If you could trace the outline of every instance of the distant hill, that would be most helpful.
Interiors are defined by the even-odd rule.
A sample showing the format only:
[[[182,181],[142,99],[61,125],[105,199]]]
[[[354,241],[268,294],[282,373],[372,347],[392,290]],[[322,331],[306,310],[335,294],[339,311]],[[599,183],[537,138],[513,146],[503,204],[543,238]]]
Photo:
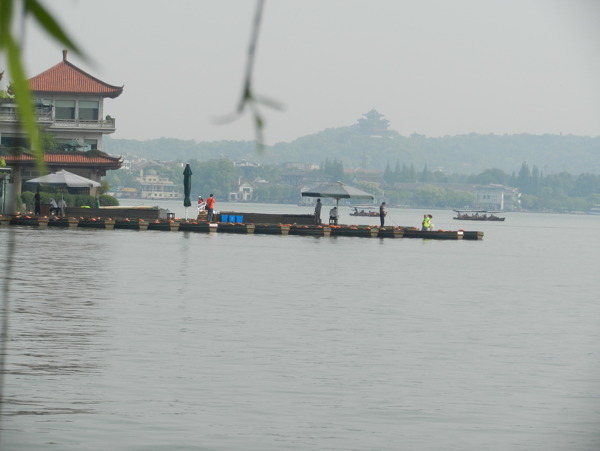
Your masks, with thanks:
[[[342,161],[345,168],[361,167],[383,170],[388,163],[393,169],[398,161],[400,165],[413,165],[418,171],[425,166],[431,171],[439,168],[448,173],[473,174],[491,168],[497,168],[509,173],[518,172],[523,162],[538,168],[544,174],[566,172],[574,174],[588,173],[600,174],[600,137],[585,137],[569,135],[489,135],[472,134],[431,138],[421,135],[414,134],[407,137],[390,130],[382,137],[367,136],[357,124],[353,126],[327,129],[314,134],[305,136],[288,143],[278,143],[259,153],[253,141],[237,141],[199,142],[166,138],[144,141],[116,139],[109,138],[105,140],[105,151],[113,155],[136,156],[149,159],[165,161],[202,161],[224,157],[236,160],[244,159],[262,164],[278,164],[289,162],[320,164],[326,159]]]

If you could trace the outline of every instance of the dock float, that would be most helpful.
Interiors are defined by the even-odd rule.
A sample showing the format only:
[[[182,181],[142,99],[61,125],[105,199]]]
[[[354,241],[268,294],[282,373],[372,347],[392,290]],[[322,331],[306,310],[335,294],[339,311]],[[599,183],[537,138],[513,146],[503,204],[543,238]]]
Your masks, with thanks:
[[[331,228],[326,226],[316,225],[308,225],[294,224],[290,226],[289,235],[299,235],[306,236],[323,237],[331,235]]]
[[[403,236],[406,238],[438,239],[449,240],[455,240],[464,239],[464,231],[446,231],[442,230],[432,231],[424,231],[417,229],[406,229]]]
[[[78,228],[88,228],[112,230],[119,229],[142,231],[169,231],[209,233],[257,234],[280,235],[293,235],[317,237],[351,237],[374,238],[414,238],[444,240],[483,240],[484,233],[480,231],[449,230],[423,231],[414,227],[385,227],[358,225],[273,224],[269,223],[213,222],[183,218],[147,220],[139,218],[66,217],[60,218],[25,214],[12,216],[0,216],[0,225],[23,226],[42,228],[51,227],[71,229]]]

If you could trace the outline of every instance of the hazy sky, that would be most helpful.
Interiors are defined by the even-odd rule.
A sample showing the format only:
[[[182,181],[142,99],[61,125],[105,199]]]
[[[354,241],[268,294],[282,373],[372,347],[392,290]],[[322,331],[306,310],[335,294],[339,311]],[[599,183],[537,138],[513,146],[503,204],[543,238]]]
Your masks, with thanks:
[[[284,104],[283,112],[264,108],[267,143],[287,141],[331,127],[349,126],[373,107],[385,116],[393,129],[404,135],[442,136],[471,133],[600,135],[600,0],[279,0],[266,2],[255,65],[254,91]],[[45,0],[47,6],[95,62],[89,65],[73,55],[68,60],[108,83],[125,87],[121,97],[105,101],[105,113],[117,118],[117,138],[148,139],[163,137],[202,141],[254,139],[251,118],[247,115],[230,124],[216,125],[213,121],[234,111],[241,90],[255,2],[250,0],[50,0]],[[28,76],[34,76],[61,61],[63,48],[28,24],[25,47]]]

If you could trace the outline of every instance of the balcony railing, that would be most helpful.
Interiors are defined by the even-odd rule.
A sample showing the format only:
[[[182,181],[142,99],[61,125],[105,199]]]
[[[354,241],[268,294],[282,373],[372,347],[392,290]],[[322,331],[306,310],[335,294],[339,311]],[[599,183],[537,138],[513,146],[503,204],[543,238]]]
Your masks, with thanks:
[[[92,120],[70,119],[55,119],[53,124],[51,125],[50,129],[82,128],[85,129],[115,129],[115,121],[114,117],[109,119]]]
[[[50,129],[89,129],[114,130],[116,127],[115,118],[95,120],[67,119],[53,119],[52,112],[37,112],[37,123],[50,124]],[[4,110],[0,109],[0,121],[5,122],[19,122],[19,117],[16,111]]]
[[[14,111],[4,111],[0,110],[0,121],[13,122],[18,122],[19,118],[17,112],[13,110]],[[52,112],[37,112],[37,121],[45,123],[52,122],[53,120],[52,116]]]

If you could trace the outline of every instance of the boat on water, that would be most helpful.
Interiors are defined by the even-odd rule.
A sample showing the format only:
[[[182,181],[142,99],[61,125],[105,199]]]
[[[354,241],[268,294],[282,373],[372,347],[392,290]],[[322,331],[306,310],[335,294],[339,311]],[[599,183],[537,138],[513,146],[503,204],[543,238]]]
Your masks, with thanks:
[[[590,208],[589,213],[589,214],[594,215],[600,215],[600,204],[597,204]]]
[[[354,207],[354,211],[350,212],[350,216],[354,216],[375,217],[380,217],[379,210],[380,209],[376,209],[368,207]]]
[[[453,210],[458,214],[452,219],[459,220],[484,221],[505,221],[505,217],[501,217],[496,215],[500,211],[476,210]]]

